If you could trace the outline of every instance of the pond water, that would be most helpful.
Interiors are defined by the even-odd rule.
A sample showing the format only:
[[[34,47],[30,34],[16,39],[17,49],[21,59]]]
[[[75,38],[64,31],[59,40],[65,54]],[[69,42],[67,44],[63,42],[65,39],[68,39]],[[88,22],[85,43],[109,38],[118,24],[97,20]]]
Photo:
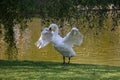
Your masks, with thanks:
[[[71,59],[71,63],[88,64],[96,64],[105,65],[120,66],[120,24],[117,29],[114,31],[105,30],[101,30],[97,35],[94,35],[94,31],[95,33],[96,29],[91,29],[93,30],[86,31],[86,29],[81,28],[80,31],[84,35],[84,39],[82,45],[80,46],[74,46],[74,49],[76,53],[76,56]],[[17,27],[15,28],[16,32],[16,35],[17,45],[19,49],[18,58],[18,60],[24,60],[41,61],[47,61],[62,62],[62,56],[52,47],[52,43],[51,43],[45,47],[41,49],[39,49],[35,46],[35,42],[37,41],[40,36],[40,33],[43,27],[41,26],[41,22],[39,18],[34,18],[33,21],[28,24],[28,28],[26,29],[22,35],[21,37],[19,34],[19,29]],[[1,41],[0,54],[0,59],[6,59],[4,52],[5,48],[2,43],[2,39]],[[64,28],[67,29],[64,34],[68,33],[71,28],[69,25]]]

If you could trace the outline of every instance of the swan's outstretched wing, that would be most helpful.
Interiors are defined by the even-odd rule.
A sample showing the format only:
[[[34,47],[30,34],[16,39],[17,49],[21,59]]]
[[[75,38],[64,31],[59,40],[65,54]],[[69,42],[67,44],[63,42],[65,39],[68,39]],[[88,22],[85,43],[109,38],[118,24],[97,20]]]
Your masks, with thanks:
[[[44,28],[44,29],[41,33],[41,35],[37,42],[34,44],[39,48],[41,48],[47,45],[52,39],[52,34],[49,30],[49,28]]]
[[[80,45],[81,44],[83,40],[83,36],[79,31],[77,28],[72,28],[72,30],[63,38],[63,42],[68,45],[71,46],[73,46],[73,44]]]

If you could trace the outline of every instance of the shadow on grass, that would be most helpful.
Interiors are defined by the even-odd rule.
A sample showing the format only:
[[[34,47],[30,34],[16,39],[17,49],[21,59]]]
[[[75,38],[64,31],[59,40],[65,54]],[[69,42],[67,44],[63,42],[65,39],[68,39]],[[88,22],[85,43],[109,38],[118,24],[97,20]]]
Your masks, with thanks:
[[[115,70],[120,70],[120,66],[115,66],[101,65],[87,64],[77,64],[73,63],[69,64],[63,64],[59,62],[55,62],[41,61],[14,61],[4,60],[0,60],[0,68],[7,66],[9,67],[9,66],[13,67],[11,66],[27,66],[40,67],[46,68],[59,67],[59,66],[64,67],[74,67],[79,68],[77,67],[85,69],[85,68],[88,69],[90,68],[93,69],[91,68],[95,69],[99,68],[100,69],[108,69],[106,70],[115,69],[113,70],[117,69]]]
[[[52,62],[36,61],[14,61],[0,60],[0,79],[27,79],[25,80],[34,79],[40,79],[51,80],[49,79],[56,80],[64,80],[62,79],[71,80],[97,80],[95,79],[104,80],[112,80],[116,79],[114,80],[120,79],[119,74],[120,76],[120,67],[118,66],[114,66],[100,65],[84,64],[66,64],[64,65],[58,62]],[[8,75],[10,76],[5,76]]]

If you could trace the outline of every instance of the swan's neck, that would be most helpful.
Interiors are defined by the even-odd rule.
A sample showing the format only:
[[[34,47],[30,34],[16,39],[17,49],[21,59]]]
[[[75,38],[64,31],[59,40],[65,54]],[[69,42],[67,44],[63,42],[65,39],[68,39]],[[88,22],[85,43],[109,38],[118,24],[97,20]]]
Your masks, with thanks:
[[[58,35],[59,31],[59,29],[57,29],[54,31],[54,35]]]
[[[52,42],[56,44],[57,43],[59,43],[57,42],[62,40],[62,38],[58,33],[60,32],[57,30],[53,32],[53,35]]]

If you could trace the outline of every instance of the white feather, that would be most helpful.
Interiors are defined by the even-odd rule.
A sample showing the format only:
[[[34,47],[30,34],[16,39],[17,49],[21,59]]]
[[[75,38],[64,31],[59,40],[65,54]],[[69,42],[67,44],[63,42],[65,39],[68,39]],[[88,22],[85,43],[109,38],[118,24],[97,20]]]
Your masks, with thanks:
[[[52,39],[52,34],[49,30],[48,28],[44,28],[44,29],[41,33],[41,35],[37,42],[34,44],[39,48],[41,48],[46,46]]]
[[[68,45],[72,47],[73,47],[74,44],[78,45],[82,45],[81,44],[83,40],[83,35],[79,32],[77,28],[72,28],[72,30],[64,37],[63,42]]]

